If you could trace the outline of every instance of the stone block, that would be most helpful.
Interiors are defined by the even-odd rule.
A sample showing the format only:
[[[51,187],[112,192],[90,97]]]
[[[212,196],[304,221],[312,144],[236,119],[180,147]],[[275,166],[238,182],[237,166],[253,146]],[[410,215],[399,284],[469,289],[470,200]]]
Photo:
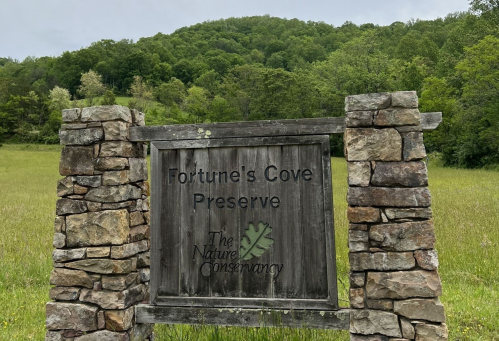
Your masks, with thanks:
[[[391,103],[391,93],[372,93],[370,94],[366,94],[347,96],[345,99],[345,112],[353,111],[357,111],[374,110],[384,109],[389,107]]]
[[[62,118],[63,122],[75,122],[79,121],[81,112],[81,109],[77,108],[72,108],[74,109],[66,109],[62,110]]]
[[[103,204],[94,202],[88,201],[87,202],[87,207],[89,212],[96,212],[102,210],[102,205]]]
[[[350,112],[347,112],[345,116],[345,121],[346,127],[350,128],[353,127],[369,127],[373,125],[373,121],[374,115],[377,111],[354,111]]]
[[[402,139],[399,133],[393,128],[382,129],[364,128],[346,128],[344,136],[346,155],[347,161],[401,161],[402,153]]]
[[[133,182],[137,182],[147,180],[148,178],[147,161],[143,158],[131,158],[129,159],[130,171],[130,181]]]
[[[60,286],[69,286],[67,287],[76,286],[80,286],[88,288],[93,288],[93,281],[86,272],[77,270],[73,270],[62,268],[56,268],[52,270],[50,278],[50,284]]]
[[[144,293],[144,285],[140,284],[132,287],[124,291],[95,291],[87,289],[83,289],[80,295],[80,301],[91,303],[99,306],[104,309],[112,310],[119,309],[125,309],[141,301],[143,297]]]
[[[438,268],[439,264],[438,255],[436,251],[434,250],[417,250],[414,254],[418,266],[425,270],[435,270]]]
[[[116,245],[120,245],[126,242],[129,234],[129,218],[127,210],[109,210],[107,211],[93,212],[68,216],[66,220],[67,245],[70,247],[81,246]]]
[[[367,297],[371,299],[396,299],[419,298],[433,298],[442,295],[442,289],[440,279],[436,271],[414,270],[416,271],[384,272],[368,272],[367,277],[366,289]]]
[[[51,300],[67,301],[71,301],[78,300],[78,298],[80,294],[81,288],[77,287],[52,287],[49,292],[49,296]]]
[[[364,287],[365,283],[365,272],[360,272],[354,273],[356,272],[350,272],[349,277],[350,286],[354,288],[357,288]]]
[[[100,259],[85,259],[64,264],[68,268],[86,271],[101,274],[124,274],[129,273],[133,271],[132,264],[132,260],[122,260]]]
[[[414,132],[422,132],[423,130],[421,125],[417,125],[415,126],[403,126],[395,127],[395,128],[399,133]]]
[[[53,240],[53,247],[61,249],[59,248],[61,248],[65,247],[66,243],[66,235],[62,233],[54,233]]]
[[[144,126],[145,124],[145,117],[144,113],[139,112],[137,109],[133,109],[131,110],[133,123],[136,126]]]
[[[83,335],[75,338],[74,341],[128,341],[130,340],[128,335],[127,333],[110,331],[111,330],[100,330],[95,332]]]
[[[128,159],[126,158],[107,157],[105,158],[97,158],[95,161],[95,169],[102,171],[111,170],[122,170],[129,166]]]
[[[113,186],[127,184],[130,182],[130,171],[128,170],[120,170],[118,171],[108,171],[103,173],[102,185],[106,186]]]
[[[125,290],[133,284],[139,282],[139,277],[138,273],[129,273],[131,274],[124,275],[106,276],[108,275],[102,276],[102,288],[106,290],[121,291]]]
[[[132,122],[132,117],[130,111],[127,107],[116,105],[110,106],[102,106],[88,107],[84,108],[81,112],[81,121],[84,122],[110,121],[119,120],[130,123]]]
[[[348,189],[347,200],[349,205],[354,206],[366,206],[411,207],[427,207],[431,206],[431,197],[428,188],[398,188],[376,187],[351,187]]]
[[[87,255],[86,253],[87,258],[101,258],[108,257],[110,254],[110,247],[90,247],[86,249],[87,251]]]
[[[362,231],[366,231],[368,230],[368,226],[365,224],[351,224],[350,222],[349,226],[349,230]]]
[[[110,310],[105,312],[105,317],[106,329],[116,331],[126,331],[133,326],[134,310],[134,306],[124,310]]]
[[[143,212],[143,214],[146,224],[148,224],[148,226],[151,222],[150,217],[150,213],[148,210],[147,212]]]
[[[151,266],[150,265],[150,252],[145,252],[137,255],[137,268],[142,268]]]
[[[73,185],[74,178],[69,176],[59,180],[57,183],[57,194],[60,198],[61,197],[74,194],[74,183]]]
[[[392,311],[393,309],[393,301],[391,300],[372,300],[368,299],[366,303],[367,303],[367,307],[370,309],[388,311]]]
[[[135,226],[144,224],[145,222],[142,212],[138,211],[136,211],[130,213],[130,226]]]
[[[420,124],[420,113],[418,109],[390,108],[392,109],[381,110],[375,115],[374,120],[374,125],[379,127],[398,126],[416,126]]]
[[[85,195],[85,199],[91,201],[105,203],[110,203],[121,202],[126,201],[130,199],[138,199],[142,196],[140,188],[130,185],[122,185],[118,186],[102,186],[97,188],[93,188]]]
[[[349,230],[348,239],[349,251],[352,252],[356,252],[367,251],[369,248],[368,240],[369,238],[368,233],[367,231],[355,230]]]
[[[381,221],[380,211],[378,208],[370,207],[348,207],[347,214],[348,219],[350,223],[375,223]]]
[[[427,208],[389,208],[385,209],[385,213],[389,220],[407,219],[415,219],[413,218],[422,219],[428,219],[432,218],[432,211],[429,207]]]
[[[129,134],[129,124],[125,122],[119,121],[109,121],[102,124],[104,131],[105,140],[108,141],[113,140],[117,140],[124,141],[128,140]]]
[[[59,136],[61,144],[66,145],[88,145],[101,140],[103,137],[103,132],[102,128],[86,128],[88,129],[72,130],[62,130],[59,132]]]
[[[129,237],[130,242],[134,242],[139,241],[145,239],[149,239],[150,235],[150,229],[149,225],[139,225],[141,226],[137,226],[130,228],[130,232]]]
[[[96,318],[98,308],[96,307],[83,304],[52,302],[48,302],[46,306],[46,328],[50,330],[67,329],[71,329],[81,331],[92,331],[97,329]]]
[[[149,198],[145,198],[147,199],[138,199],[136,205],[135,209],[141,211],[150,211]]]
[[[85,258],[86,250],[85,248],[81,248],[77,249],[55,250],[53,250],[52,254],[52,258],[54,262],[63,262],[71,260],[77,260]]]
[[[446,324],[442,323],[441,325],[425,324],[417,324],[415,328],[416,334],[415,341],[448,341],[448,333]]]
[[[148,268],[144,268],[139,270],[139,274],[140,280],[142,283],[146,283],[150,281],[150,269]]]
[[[58,216],[55,218],[54,225],[54,232],[58,233],[66,231],[65,218],[64,216]]]
[[[110,141],[108,142],[104,142],[101,144],[99,156],[102,157],[133,157],[133,147],[132,143],[123,141]]]
[[[364,187],[369,186],[370,181],[371,177],[371,167],[370,162],[366,161],[366,162],[347,162],[348,172],[348,182],[349,186],[359,186]]]
[[[402,134],[403,142],[403,157],[404,161],[420,160],[426,157],[426,151],[423,142],[423,132],[409,132]]]
[[[118,246],[113,246],[111,249],[111,258],[116,259],[121,259],[130,257],[142,252],[149,250],[148,240],[143,240],[136,242],[122,245]]]
[[[414,108],[418,108],[418,99],[416,91],[399,91],[391,94],[392,96],[392,101],[391,103],[392,107]]]
[[[401,270],[408,270],[414,268],[416,263],[415,262],[412,252],[378,252],[374,253],[368,252],[359,252],[357,253],[349,253],[350,267],[352,271],[376,270],[380,271]]]
[[[421,249],[433,249],[435,242],[435,238],[433,222],[429,220],[424,221],[409,222],[394,224],[385,224],[372,226],[369,232],[369,237],[373,246],[376,246],[389,251],[411,251]]]
[[[352,288],[349,290],[350,296],[350,306],[351,308],[362,309],[364,308],[364,289],[362,288]]]
[[[413,326],[408,319],[406,319],[402,317],[400,317],[401,327],[403,337],[408,339],[413,340],[415,337],[415,330]]]
[[[426,166],[424,162],[376,162],[371,182],[373,186],[392,187],[420,187],[428,185],[428,179]]]
[[[149,196],[150,194],[150,186],[148,182],[144,181],[137,184],[141,189],[142,193],[142,195]]]
[[[130,341],[142,341],[146,339],[152,335],[154,327],[154,324],[136,324],[129,332],[130,337]],[[152,336],[151,339],[152,341]]]
[[[421,299],[411,299],[396,301],[394,303],[394,312],[399,315],[403,316],[410,319],[414,319],[430,321],[435,322],[445,322],[445,317],[444,308],[442,304],[438,298],[428,299]]]
[[[81,186],[90,187],[97,187],[101,186],[102,182],[102,176],[100,175],[95,175],[93,176],[77,176],[76,179],[76,183]]]
[[[63,130],[75,130],[84,129],[88,127],[88,124],[84,123],[71,123],[69,124],[62,124],[60,129]]]
[[[67,146],[62,149],[61,156],[59,166],[59,171],[60,175],[64,176],[71,175],[93,175],[94,170],[93,157],[93,146]]]
[[[83,195],[87,193],[88,191],[89,190],[85,187],[81,186],[77,184],[75,184],[74,187],[74,193],[78,195]]]
[[[402,337],[397,315],[389,312],[374,310],[363,310],[351,309],[350,314],[350,331],[351,333],[367,335],[377,334],[381,334],[392,337]]]
[[[390,341],[390,340],[387,336],[376,334],[378,335],[366,335],[350,334],[350,341]]]

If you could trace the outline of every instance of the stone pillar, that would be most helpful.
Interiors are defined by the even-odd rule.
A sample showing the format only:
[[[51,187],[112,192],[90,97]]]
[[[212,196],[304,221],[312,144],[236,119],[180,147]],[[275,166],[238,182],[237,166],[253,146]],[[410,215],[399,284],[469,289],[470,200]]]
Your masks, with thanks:
[[[62,179],[57,182],[57,193],[60,198],[57,202],[56,210],[53,259],[54,267],[50,277],[50,297],[53,301],[46,303],[46,340],[88,341],[93,340],[130,341],[147,340],[151,337],[153,325],[135,324],[134,305],[148,300],[149,266],[149,185],[147,181],[146,144],[129,142],[129,126],[144,125],[144,114],[117,105],[75,109],[70,109],[62,111],[63,123],[60,133],[61,144],[65,145],[61,156],[59,168]]]
[[[350,96],[346,98],[345,156],[348,162],[348,201],[350,280],[350,333],[352,341],[386,341],[405,340],[432,341],[447,340],[444,309],[438,298],[442,293],[441,282],[437,272],[438,260],[435,248],[435,238],[426,165],[422,160],[426,157],[416,92],[396,92]]]

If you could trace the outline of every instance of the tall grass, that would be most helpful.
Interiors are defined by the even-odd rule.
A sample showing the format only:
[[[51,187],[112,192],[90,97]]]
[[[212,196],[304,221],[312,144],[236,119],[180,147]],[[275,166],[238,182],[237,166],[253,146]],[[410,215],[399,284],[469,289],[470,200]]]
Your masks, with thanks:
[[[444,290],[442,298],[447,314],[451,340],[499,340],[499,280],[497,263],[499,259],[499,172],[476,170],[446,169],[429,164],[430,189],[432,194],[438,250],[441,264],[440,269]],[[58,176],[59,146],[4,145],[0,150],[0,340],[44,340],[44,306],[48,299],[48,278],[52,268],[51,255],[56,196],[55,191]],[[159,340],[348,340],[348,332],[281,328],[251,328],[157,325],[155,331]],[[338,287],[341,306],[347,306],[348,275],[346,200],[346,165],[343,159],[333,157],[333,196],[335,208],[335,217]]]

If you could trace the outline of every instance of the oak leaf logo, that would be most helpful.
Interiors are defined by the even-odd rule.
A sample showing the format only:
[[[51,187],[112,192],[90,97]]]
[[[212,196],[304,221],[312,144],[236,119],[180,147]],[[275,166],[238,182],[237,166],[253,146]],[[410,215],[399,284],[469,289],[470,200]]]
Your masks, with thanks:
[[[239,249],[240,256],[239,260],[249,260],[255,257],[259,257],[273,244],[274,240],[266,236],[273,230],[268,224],[260,221],[258,224],[258,230],[256,230],[253,223],[249,223],[249,227],[245,231],[245,233],[241,239],[240,244],[240,251]]]

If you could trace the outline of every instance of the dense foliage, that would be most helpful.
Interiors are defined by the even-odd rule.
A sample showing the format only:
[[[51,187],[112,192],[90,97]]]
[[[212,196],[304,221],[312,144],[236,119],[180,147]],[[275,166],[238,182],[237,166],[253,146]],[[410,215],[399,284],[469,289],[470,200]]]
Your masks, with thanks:
[[[92,93],[88,87],[88,75],[99,77],[108,90],[100,103],[114,103],[114,96],[134,96],[128,105],[145,110],[147,124],[160,124],[336,116],[344,115],[344,96],[352,94],[401,90],[418,90],[421,112],[443,111],[444,122],[437,130],[426,135],[426,143],[429,151],[441,152],[446,164],[467,167],[479,167],[499,164],[499,33],[497,0],[473,0],[468,13],[458,13],[430,21],[396,22],[388,26],[366,24],[358,26],[348,21],[339,28],[320,22],[304,22],[296,19],[288,20],[268,16],[235,18],[207,22],[180,29],[170,35],[159,34],[136,42],[103,40],[77,51],[65,52],[59,57],[27,58],[22,62],[0,57],[0,138],[14,141],[55,143],[60,122],[60,104],[52,104],[51,90],[56,86],[68,90],[74,100],[84,97],[95,106],[97,96],[105,92],[103,87]],[[339,153],[342,146],[335,144]],[[85,105],[73,102],[69,105]]]

